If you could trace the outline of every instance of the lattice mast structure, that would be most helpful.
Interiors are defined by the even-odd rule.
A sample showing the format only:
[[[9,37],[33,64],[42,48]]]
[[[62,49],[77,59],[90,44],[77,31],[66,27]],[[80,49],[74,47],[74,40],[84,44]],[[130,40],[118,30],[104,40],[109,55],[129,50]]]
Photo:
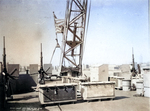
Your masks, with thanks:
[[[83,52],[85,40],[85,36],[87,21],[87,10],[88,0],[67,0],[66,10],[65,19],[64,21],[60,19],[60,20],[54,15],[55,26],[56,30],[56,36],[58,32],[59,33],[62,33],[63,38],[61,48],[62,52],[61,59],[61,74],[63,74],[69,72],[74,73],[76,77],[77,75],[81,76],[82,74],[82,68]],[[67,67],[66,63],[70,64]],[[56,40],[57,42],[57,37]],[[57,43],[58,45],[58,42]]]

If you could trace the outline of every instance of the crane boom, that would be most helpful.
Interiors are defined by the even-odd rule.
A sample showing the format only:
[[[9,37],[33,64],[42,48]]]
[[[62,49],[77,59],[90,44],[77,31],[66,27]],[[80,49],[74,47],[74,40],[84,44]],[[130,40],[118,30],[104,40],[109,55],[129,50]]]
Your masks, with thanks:
[[[62,40],[63,42],[61,48],[62,52],[61,65],[61,76],[66,75],[66,73],[70,72],[73,74],[70,76],[82,76],[82,65],[83,55],[83,51],[85,40],[85,34],[87,26],[87,22],[89,21],[89,16],[87,19],[87,12],[88,4],[88,0],[67,0],[66,11],[65,18],[64,20],[60,19],[57,19],[56,15],[54,13],[54,19],[56,31],[56,35],[57,37],[57,33],[62,33]]]

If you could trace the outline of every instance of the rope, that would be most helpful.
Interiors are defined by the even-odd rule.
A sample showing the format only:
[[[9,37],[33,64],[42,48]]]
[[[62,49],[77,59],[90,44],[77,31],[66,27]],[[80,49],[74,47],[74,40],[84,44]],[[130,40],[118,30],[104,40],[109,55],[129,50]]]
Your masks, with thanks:
[[[88,16],[87,25],[85,37],[85,43],[83,47],[84,47],[83,50],[83,55],[84,53],[86,42],[87,35],[89,23],[90,14],[91,6],[91,0],[90,1],[89,7]]]

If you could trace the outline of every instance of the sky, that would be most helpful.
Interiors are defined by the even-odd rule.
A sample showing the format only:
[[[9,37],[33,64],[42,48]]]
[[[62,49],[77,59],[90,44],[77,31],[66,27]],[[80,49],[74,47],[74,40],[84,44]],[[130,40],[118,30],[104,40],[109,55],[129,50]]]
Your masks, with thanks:
[[[86,36],[86,42],[84,52],[83,60],[83,64],[130,64],[132,61],[132,46],[134,50],[135,62],[139,63],[143,63],[150,62],[150,38],[148,34],[148,0],[91,0],[91,5],[90,16],[87,35]],[[44,63],[49,63],[52,55],[52,53],[56,44],[55,39],[56,38],[55,31],[54,23],[53,12],[54,11],[57,17],[61,19],[65,19],[66,0],[0,0],[0,61],[2,61],[3,45],[3,36],[5,36],[6,42],[6,46],[7,62],[15,64],[19,64],[23,66],[26,66],[30,64],[40,64],[40,43],[42,43]],[[52,64],[56,65],[59,64],[59,59],[60,57],[59,50],[57,50],[53,58]]]

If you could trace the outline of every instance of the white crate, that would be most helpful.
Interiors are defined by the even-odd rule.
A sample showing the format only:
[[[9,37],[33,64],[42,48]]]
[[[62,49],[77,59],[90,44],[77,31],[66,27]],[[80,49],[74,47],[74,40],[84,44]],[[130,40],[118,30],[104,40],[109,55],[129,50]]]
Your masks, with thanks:
[[[122,83],[123,91],[130,91],[131,84],[131,80],[123,80]]]
[[[98,99],[109,98],[115,98],[115,82],[110,82],[106,81],[108,82],[89,82],[81,83],[81,96],[82,96],[84,100]]]

